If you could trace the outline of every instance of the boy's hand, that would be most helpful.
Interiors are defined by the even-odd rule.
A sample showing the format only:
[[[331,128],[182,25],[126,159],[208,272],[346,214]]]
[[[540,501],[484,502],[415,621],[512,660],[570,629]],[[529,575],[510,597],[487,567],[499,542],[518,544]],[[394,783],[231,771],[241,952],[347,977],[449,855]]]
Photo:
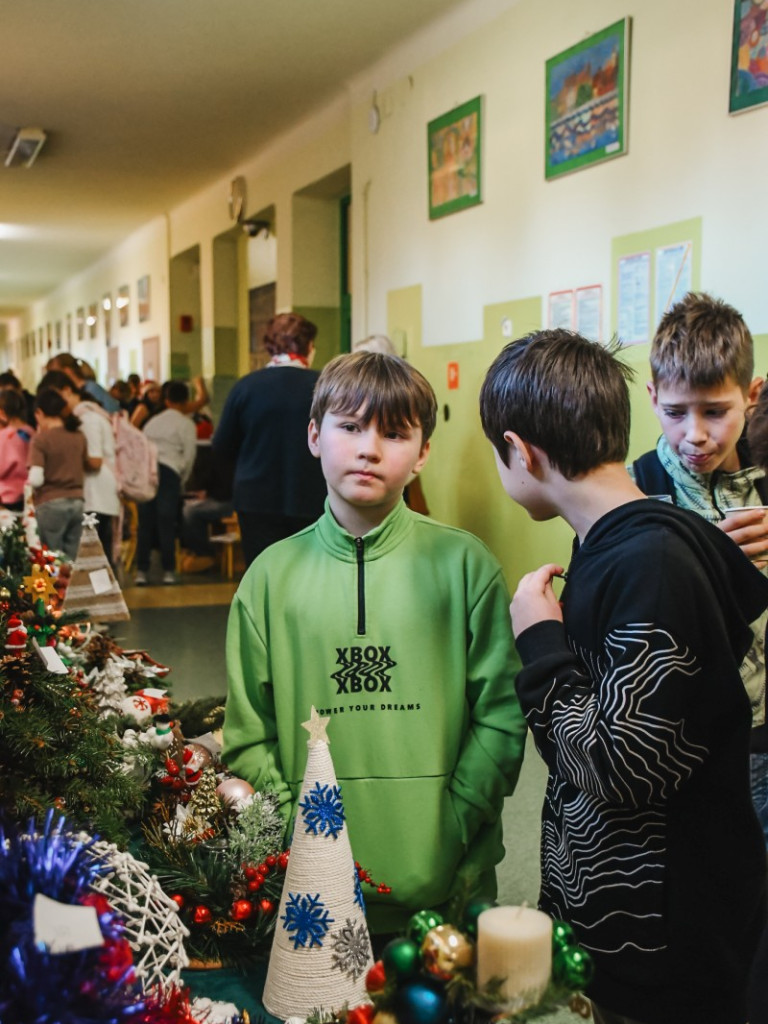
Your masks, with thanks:
[[[759,508],[730,511],[723,520],[718,524],[721,530],[730,536],[748,558],[753,561],[756,567],[762,569],[768,565],[768,510]]]
[[[520,580],[510,606],[510,613],[513,633],[517,636],[530,626],[542,621],[549,620],[562,621],[563,617],[559,601],[553,590],[551,581],[553,577],[563,575],[564,571],[562,567],[556,564],[548,564],[535,571],[527,574]]]

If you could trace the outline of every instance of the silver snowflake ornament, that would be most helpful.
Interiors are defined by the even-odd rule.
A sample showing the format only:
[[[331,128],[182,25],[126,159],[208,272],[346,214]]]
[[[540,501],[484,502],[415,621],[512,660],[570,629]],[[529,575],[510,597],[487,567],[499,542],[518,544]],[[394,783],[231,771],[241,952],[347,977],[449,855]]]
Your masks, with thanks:
[[[331,967],[340,971],[354,982],[365,972],[372,962],[372,954],[369,936],[365,924],[361,923],[356,926],[353,920],[347,918],[345,926],[331,936],[332,950]]]

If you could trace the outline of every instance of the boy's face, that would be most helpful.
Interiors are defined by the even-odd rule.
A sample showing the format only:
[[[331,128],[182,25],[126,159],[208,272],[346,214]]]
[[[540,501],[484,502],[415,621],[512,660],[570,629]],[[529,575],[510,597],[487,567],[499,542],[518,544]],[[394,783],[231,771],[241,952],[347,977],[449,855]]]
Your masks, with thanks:
[[[656,388],[651,382],[647,385],[653,407],[668,442],[690,471],[700,474],[711,473],[716,470],[735,472],[740,468],[736,445],[744,429],[746,409],[756,400],[761,383],[759,378],[755,379],[746,393],[729,377],[722,384],[704,388],[689,388],[685,385],[673,386],[660,382]]]
[[[404,488],[413,474],[421,469],[428,457],[429,443],[422,444],[422,427],[404,427],[396,431],[383,433],[375,419],[364,425],[361,416],[363,409],[354,414],[325,413],[319,430],[314,420],[309,423],[308,441],[311,452],[320,459],[328,488],[330,504],[338,520],[346,527],[346,512],[353,509],[368,513],[371,521],[381,522],[401,498]]]

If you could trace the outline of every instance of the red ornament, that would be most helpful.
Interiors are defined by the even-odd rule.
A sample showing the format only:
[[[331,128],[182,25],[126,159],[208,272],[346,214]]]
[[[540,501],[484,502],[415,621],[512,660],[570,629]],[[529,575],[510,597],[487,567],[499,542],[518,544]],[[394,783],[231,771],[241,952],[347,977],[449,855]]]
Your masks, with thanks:
[[[261,877],[265,877],[270,873],[270,868],[266,862],[264,862],[258,865],[258,872],[263,876]]]
[[[346,1020],[347,1024],[371,1024],[377,1009],[371,1003],[366,1003],[348,1010]]]
[[[241,899],[234,902],[230,910],[230,916],[237,921],[247,920],[253,913],[253,905],[249,900]]]
[[[254,880],[258,872],[256,868],[252,865],[243,865],[243,871],[246,879],[250,880]]]
[[[386,977],[384,965],[382,960],[377,960],[370,968],[366,975],[365,983],[366,991],[370,994],[374,994],[383,990],[386,982]]]
[[[275,905],[273,901],[266,898],[263,898],[259,903],[259,909],[263,914],[268,915],[274,912],[275,908]]]
[[[263,882],[258,879],[252,879],[247,882],[247,888],[249,892],[257,892],[262,886]]]
[[[10,701],[13,706],[18,706],[20,705],[24,695],[24,691],[21,689],[16,689],[12,691],[11,701]]]
[[[194,908],[193,919],[195,924],[202,925],[210,923],[212,919],[212,912],[206,905],[199,905]]]
[[[278,857],[277,862],[280,869],[284,871],[287,870],[289,859],[289,854],[287,851],[281,853]]]
[[[274,868],[277,863],[277,857],[274,855],[270,855],[265,858],[266,865],[270,868]]]
[[[175,902],[179,910],[183,908],[186,902],[184,897],[180,894],[173,894],[170,898]]]
[[[180,769],[177,763],[170,757],[165,759],[165,766],[166,770],[170,776],[178,776],[180,773]]]

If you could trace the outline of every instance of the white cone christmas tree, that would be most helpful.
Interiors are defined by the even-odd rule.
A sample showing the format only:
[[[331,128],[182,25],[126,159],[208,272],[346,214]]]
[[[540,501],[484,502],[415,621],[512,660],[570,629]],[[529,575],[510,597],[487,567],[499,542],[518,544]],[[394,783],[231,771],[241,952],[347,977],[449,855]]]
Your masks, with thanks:
[[[341,797],[325,733],[329,719],[320,717],[313,706],[310,721],[302,724],[310,733],[307,762],[263,996],[263,1004],[271,1015],[284,1019],[294,1016],[306,1018],[314,1008],[337,1009],[348,1003],[352,1007],[366,1000],[365,976],[373,961],[360,883],[351,850]]]
[[[103,622],[126,620],[131,618],[121,589],[107,558],[96,529],[96,513],[86,513],[83,518],[83,527],[77,557],[73,566],[63,605],[63,612],[87,612],[92,621]]]

